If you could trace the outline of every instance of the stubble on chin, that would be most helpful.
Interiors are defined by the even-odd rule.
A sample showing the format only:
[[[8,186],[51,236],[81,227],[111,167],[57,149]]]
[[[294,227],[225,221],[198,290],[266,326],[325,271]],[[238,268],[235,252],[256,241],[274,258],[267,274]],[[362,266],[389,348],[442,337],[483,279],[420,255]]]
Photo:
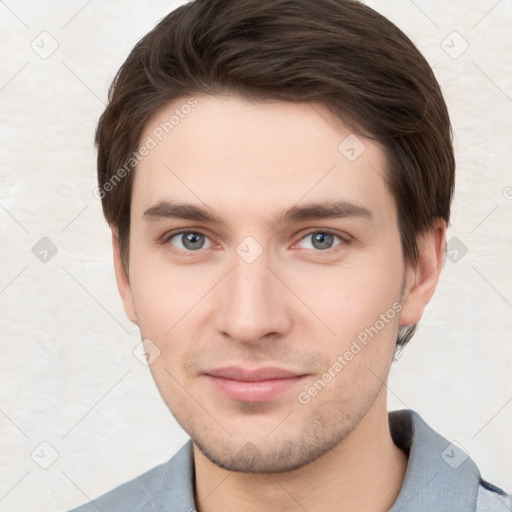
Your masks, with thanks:
[[[333,418],[329,418],[319,409],[311,411],[310,415],[305,419],[301,431],[290,437],[287,432],[286,421],[284,428],[280,427],[265,437],[258,436],[258,440],[247,440],[241,444],[228,436],[214,437],[210,435],[190,435],[197,448],[209,461],[223,469],[234,472],[251,473],[281,473],[298,469],[316,460],[326,454],[342,441],[357,426],[358,420],[346,412],[333,424]],[[246,411],[253,410],[253,406],[262,404],[248,404]],[[291,425],[294,421],[292,413],[289,418]]]

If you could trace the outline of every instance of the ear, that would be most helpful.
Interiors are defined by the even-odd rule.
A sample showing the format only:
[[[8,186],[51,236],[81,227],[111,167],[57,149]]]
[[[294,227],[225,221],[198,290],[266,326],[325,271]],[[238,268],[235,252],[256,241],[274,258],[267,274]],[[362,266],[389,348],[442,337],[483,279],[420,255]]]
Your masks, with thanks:
[[[113,257],[115,273],[118,288],[126,314],[131,321],[137,325],[138,325],[133,299],[131,286],[128,275],[124,267],[121,257],[119,240],[115,229],[112,229],[112,235]]]
[[[413,267],[408,267],[406,271],[406,283],[402,303],[402,309],[400,319],[400,325],[410,325],[419,322],[426,306],[432,298],[437,285],[444,260],[445,239],[446,229],[446,222],[442,219],[437,219],[433,225],[418,241],[419,258],[417,264]]]

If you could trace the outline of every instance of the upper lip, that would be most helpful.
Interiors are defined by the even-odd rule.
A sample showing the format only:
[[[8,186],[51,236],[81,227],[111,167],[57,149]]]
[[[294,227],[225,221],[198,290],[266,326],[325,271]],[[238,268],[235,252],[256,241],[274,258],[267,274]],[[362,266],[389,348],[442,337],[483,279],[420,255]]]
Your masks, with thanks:
[[[303,376],[304,374],[297,373],[292,371],[276,367],[264,367],[250,370],[235,366],[230,366],[207,371],[205,374],[210,376],[234,380],[253,382],[270,380],[294,378]]]

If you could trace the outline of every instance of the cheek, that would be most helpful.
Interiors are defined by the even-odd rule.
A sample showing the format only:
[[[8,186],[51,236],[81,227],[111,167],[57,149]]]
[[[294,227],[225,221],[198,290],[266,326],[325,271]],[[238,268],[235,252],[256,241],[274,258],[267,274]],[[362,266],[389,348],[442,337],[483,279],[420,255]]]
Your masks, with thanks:
[[[158,348],[161,355],[151,364],[150,368],[157,386],[161,391],[166,401],[172,400],[178,408],[184,392],[179,383],[185,384],[186,376],[184,368],[191,354],[197,354],[201,349],[200,344],[204,336],[204,319],[208,317],[208,292],[212,286],[206,278],[197,279],[197,272],[193,272],[192,267],[172,267],[148,261],[140,261],[138,266],[134,266],[132,289],[139,328],[143,339],[150,339]]]
[[[134,258],[133,271],[131,279],[133,298],[141,331],[148,337],[160,338],[180,327],[181,323],[186,323],[188,315],[197,314],[198,308],[204,307],[206,303],[206,297],[211,285],[207,279],[198,278],[197,272],[193,271],[192,267],[166,265],[148,258],[138,260]]]
[[[336,348],[341,349],[344,343],[348,342],[380,319],[385,314],[386,328],[396,316],[400,307],[399,303],[402,274],[400,264],[393,264],[393,259],[377,258],[374,253],[373,257],[361,258],[357,263],[349,262],[335,266],[298,271],[281,272],[285,281],[300,300],[296,300],[297,311],[304,311],[298,321],[314,323],[316,327],[326,334],[325,346],[332,345],[332,336],[336,337]],[[383,330],[380,321],[379,326]]]

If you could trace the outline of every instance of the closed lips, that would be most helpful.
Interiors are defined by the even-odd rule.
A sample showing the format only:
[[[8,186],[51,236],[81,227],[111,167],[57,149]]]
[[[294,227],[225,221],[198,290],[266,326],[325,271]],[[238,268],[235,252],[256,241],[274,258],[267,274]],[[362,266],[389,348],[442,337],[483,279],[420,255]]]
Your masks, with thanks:
[[[205,374],[214,377],[249,382],[254,382],[272,380],[297,378],[305,375],[286,370],[272,367],[249,370],[238,367],[226,367],[208,371]]]
[[[222,395],[233,401],[240,402],[265,402],[273,400],[295,386],[306,375],[279,368],[273,367],[269,367],[250,370],[239,367],[232,366],[213,370],[206,372],[205,376],[209,379],[212,384],[214,389]]]

